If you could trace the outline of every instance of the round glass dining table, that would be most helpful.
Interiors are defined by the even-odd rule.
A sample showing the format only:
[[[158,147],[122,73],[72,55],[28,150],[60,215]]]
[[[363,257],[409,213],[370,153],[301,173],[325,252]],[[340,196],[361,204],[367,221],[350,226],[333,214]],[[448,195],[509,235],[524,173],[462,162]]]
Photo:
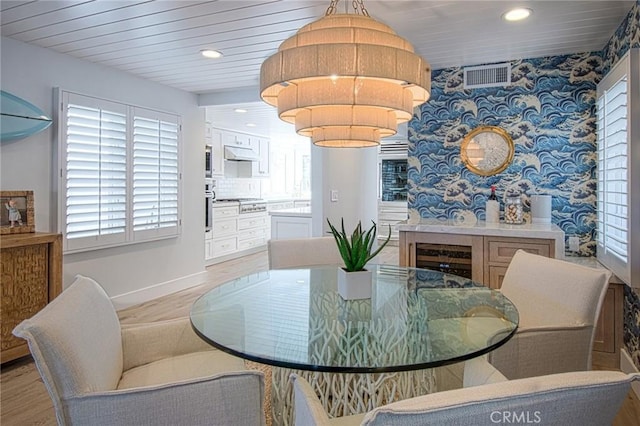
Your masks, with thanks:
[[[332,392],[334,398],[325,398],[325,404],[339,404],[341,398],[336,398],[336,376],[340,376],[349,400],[361,398],[366,404],[355,402],[356,407],[324,407],[333,415],[346,415],[389,402],[388,396],[379,395],[380,391],[390,385],[384,381],[391,379],[393,398],[401,399],[432,391],[433,375],[426,369],[460,362],[489,352],[507,342],[519,326],[517,308],[498,291],[483,286],[465,278],[437,271],[387,265],[372,265],[368,268],[372,273],[372,293],[370,299],[344,300],[338,292],[336,266],[275,270],[251,274],[223,284],[209,291],[194,302],[190,315],[193,328],[199,336],[217,348],[244,359],[273,366],[273,388],[274,422],[288,424],[291,414],[282,412],[290,399],[285,390],[288,376],[292,370],[302,375],[312,373],[317,393]],[[374,387],[376,395],[355,395],[353,388]]]

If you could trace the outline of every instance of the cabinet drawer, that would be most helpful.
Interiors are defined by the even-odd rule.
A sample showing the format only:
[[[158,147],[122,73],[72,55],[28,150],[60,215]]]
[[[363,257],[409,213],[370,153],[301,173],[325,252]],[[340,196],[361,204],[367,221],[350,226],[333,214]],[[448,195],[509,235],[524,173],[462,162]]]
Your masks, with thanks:
[[[390,212],[380,211],[379,214],[379,220],[400,221],[407,220],[407,213],[406,211],[402,212]]]
[[[242,217],[238,220],[238,230],[242,230],[259,227],[266,227],[268,222],[268,218],[265,214],[260,216],[253,216],[248,218]]]
[[[234,219],[228,219],[226,220],[220,220],[214,221],[213,230],[213,237],[216,238],[227,235],[232,235],[236,233],[238,229],[237,228],[237,221]]]
[[[232,252],[236,251],[237,247],[237,240],[235,236],[231,237],[218,239],[214,239],[212,248],[214,256],[220,256]]]
[[[238,249],[241,250],[245,250],[261,246],[266,245],[266,237],[260,237],[262,238],[257,238],[248,240],[240,241],[238,244]]]
[[[214,219],[220,219],[234,217],[239,214],[239,210],[238,206],[233,205],[235,206],[215,207],[213,209],[213,215]]]
[[[266,237],[267,233],[267,229],[268,228],[265,227],[261,228],[257,228],[246,230],[243,231],[238,234],[238,240],[241,242],[247,240]]]
[[[546,240],[542,240],[501,238],[502,239],[487,239],[487,247],[488,263],[496,263],[509,264],[517,249],[522,249],[530,253],[552,258],[552,251],[551,249],[552,243]]]

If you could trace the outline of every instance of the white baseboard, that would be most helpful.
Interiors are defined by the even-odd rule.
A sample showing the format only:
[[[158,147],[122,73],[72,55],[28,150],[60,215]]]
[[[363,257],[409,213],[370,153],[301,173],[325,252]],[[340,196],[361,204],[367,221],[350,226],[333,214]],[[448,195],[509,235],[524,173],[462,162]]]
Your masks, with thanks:
[[[622,372],[627,374],[632,373],[640,373],[640,372],[633,362],[632,359],[626,350],[626,349],[622,348],[620,358],[620,368]],[[632,383],[632,388],[637,397],[640,399],[640,382],[636,381]]]
[[[162,283],[157,284],[127,293],[111,297],[112,302],[117,310],[123,309],[141,303],[204,283],[206,280],[207,274],[206,270],[198,273],[193,274]]]

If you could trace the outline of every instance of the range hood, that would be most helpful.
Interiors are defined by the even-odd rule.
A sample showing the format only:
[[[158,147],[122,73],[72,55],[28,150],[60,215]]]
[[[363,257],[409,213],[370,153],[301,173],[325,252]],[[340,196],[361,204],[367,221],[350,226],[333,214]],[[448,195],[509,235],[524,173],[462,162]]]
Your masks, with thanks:
[[[224,146],[224,159],[228,160],[237,161],[258,161],[259,159],[258,154],[250,148],[239,147],[235,146]]]

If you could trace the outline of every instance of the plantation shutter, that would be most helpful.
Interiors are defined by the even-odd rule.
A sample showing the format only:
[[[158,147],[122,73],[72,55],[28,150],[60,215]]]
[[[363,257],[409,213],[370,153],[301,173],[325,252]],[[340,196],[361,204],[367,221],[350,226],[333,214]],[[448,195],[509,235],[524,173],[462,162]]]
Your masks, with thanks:
[[[177,235],[179,222],[179,121],[179,117],[140,108],[134,108],[133,121],[133,199],[132,204],[134,241],[162,236]]]
[[[127,107],[120,104],[74,94],[67,93],[63,99],[63,108],[66,112],[66,120],[63,124],[66,140],[64,154],[66,175],[65,196],[66,230],[66,250],[72,250],[113,245],[126,241],[127,233],[126,211],[127,207]]]
[[[598,243],[609,253],[625,263],[628,259],[628,222],[627,145],[627,79],[626,75],[603,93],[598,100],[598,180],[600,184],[598,190]]]

